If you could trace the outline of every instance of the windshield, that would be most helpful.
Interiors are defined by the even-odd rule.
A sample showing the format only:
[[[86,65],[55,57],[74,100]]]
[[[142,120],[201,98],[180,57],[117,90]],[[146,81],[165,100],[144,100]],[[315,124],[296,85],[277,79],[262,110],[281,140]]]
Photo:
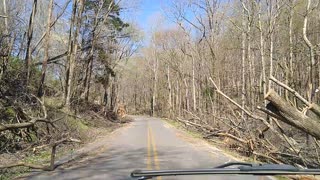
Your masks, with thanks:
[[[194,179],[235,179],[312,178],[320,168],[320,30],[320,0],[79,0],[0,0],[0,179],[26,178],[33,179]],[[242,162],[231,166],[221,167],[231,162]]]

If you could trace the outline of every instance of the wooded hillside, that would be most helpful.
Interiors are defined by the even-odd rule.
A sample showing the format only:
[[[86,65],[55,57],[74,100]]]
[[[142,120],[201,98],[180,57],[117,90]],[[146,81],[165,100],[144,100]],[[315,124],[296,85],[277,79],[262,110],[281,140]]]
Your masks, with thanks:
[[[67,142],[78,142],[81,135],[80,129],[86,128],[88,124],[102,127],[111,126],[110,121],[117,121],[116,111],[118,104],[118,81],[121,70],[118,66],[119,62],[127,60],[139,46],[140,36],[138,31],[133,24],[126,22],[122,19],[121,14],[130,8],[126,6],[119,0],[65,0],[61,1],[53,0],[0,0],[0,7],[0,151],[0,157],[5,153],[13,153],[35,149],[48,146],[52,147],[52,156],[53,161],[48,167],[22,163],[7,166],[6,162],[1,162],[0,170],[6,167],[24,166],[48,170],[54,169],[54,157],[56,145]],[[94,120],[86,121],[90,118]]]

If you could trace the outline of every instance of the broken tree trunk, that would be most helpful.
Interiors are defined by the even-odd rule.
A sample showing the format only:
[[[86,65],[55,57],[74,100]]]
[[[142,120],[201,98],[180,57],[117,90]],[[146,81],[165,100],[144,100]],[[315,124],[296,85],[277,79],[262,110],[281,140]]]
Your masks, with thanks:
[[[267,107],[268,109],[279,116],[284,118],[277,118],[280,120],[301,130],[313,136],[318,139],[320,139],[320,119],[308,117],[294,107],[279,96],[274,90],[270,90],[266,95],[265,99],[269,100],[272,106]]]
[[[300,95],[299,93],[285,84],[281,82],[272,76],[271,75],[270,80],[271,80],[280,86],[284,88],[294,95],[294,96],[300,100],[305,104],[309,107],[308,108],[318,116],[320,117],[320,106],[314,103],[311,103]]]

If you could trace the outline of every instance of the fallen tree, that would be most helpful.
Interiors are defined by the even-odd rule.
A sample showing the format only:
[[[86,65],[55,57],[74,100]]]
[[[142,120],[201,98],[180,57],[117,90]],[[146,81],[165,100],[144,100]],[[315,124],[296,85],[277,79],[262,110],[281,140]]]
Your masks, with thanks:
[[[270,103],[267,107],[267,109],[271,111],[272,113],[265,112],[272,116],[280,120],[301,130],[313,136],[318,139],[320,139],[320,119],[317,119],[309,117],[298,110],[289,103],[287,102],[281,97],[273,90],[270,90],[266,95],[265,99],[266,99],[271,102]]]
[[[5,123],[7,124],[0,123],[0,133],[14,133],[15,131],[19,131],[23,129],[32,127],[36,125],[36,123],[41,122],[48,124],[50,124],[53,129],[57,129],[54,124],[55,123],[60,120],[65,118],[65,116],[52,120],[48,117],[48,113],[45,105],[43,101],[42,101],[37,97],[33,95],[29,95],[40,104],[40,111],[42,115],[41,117],[34,117],[30,115],[17,103],[3,96],[7,102],[10,106],[14,107],[17,114],[16,116],[20,119],[17,123]],[[80,143],[80,140],[72,138],[67,134],[60,134],[59,136],[54,138],[50,135],[48,140],[50,143],[42,145],[34,149],[39,149],[47,147],[50,147],[51,150],[50,161],[49,165],[38,165],[25,162],[22,161],[20,162],[4,165],[0,165],[0,170],[5,169],[17,167],[21,167],[21,166],[33,169],[40,169],[46,171],[51,171],[56,168],[55,164],[56,150],[58,145],[66,143]],[[49,131],[48,125],[46,130]]]
[[[317,115],[320,116],[320,106],[314,103],[311,103],[304,98],[296,91],[285,84],[281,82],[272,76],[271,75],[270,80],[271,80],[280,86],[284,88],[294,95],[294,96],[300,100],[306,105],[307,105],[309,109]]]
[[[0,132],[8,130],[12,130],[17,129],[26,128],[34,126],[37,122],[43,122],[52,125],[54,128],[54,123],[64,118],[65,117],[61,117],[54,120],[48,120],[48,117],[46,108],[43,102],[37,97],[33,95],[30,95],[38,101],[41,107],[43,115],[43,117],[33,117],[28,115],[20,106],[6,98],[6,100],[8,100],[12,106],[14,106],[17,111],[19,115],[19,116],[24,117],[22,118],[28,122],[13,123],[11,124],[4,124],[0,123]]]
[[[185,116],[175,118],[187,127],[202,133],[204,138],[209,140],[215,137],[221,138],[224,145],[235,150],[244,155],[252,157],[266,162],[277,163],[293,164],[297,166],[312,167],[317,167],[320,162],[317,153],[320,148],[320,144],[316,139],[312,145],[307,145],[303,134],[307,133],[318,139],[320,134],[319,119],[313,116],[309,116],[286,101],[273,90],[270,90],[265,97],[270,103],[265,107],[256,107],[261,113],[250,110],[238,103],[219,88],[212,78],[209,78],[213,86],[213,92],[218,94],[225,98],[221,100],[221,105],[227,106],[224,113],[220,115],[214,114],[209,116],[216,119],[209,124],[203,118],[210,118],[203,114],[194,114],[188,111]],[[311,112],[316,115],[318,114],[319,106],[313,103],[308,102],[298,93],[292,89],[287,90],[292,93],[295,97],[303,102]],[[285,85],[273,78],[273,81],[282,87],[289,88]],[[233,104],[232,108],[227,104]],[[294,132],[292,128],[297,128]]]

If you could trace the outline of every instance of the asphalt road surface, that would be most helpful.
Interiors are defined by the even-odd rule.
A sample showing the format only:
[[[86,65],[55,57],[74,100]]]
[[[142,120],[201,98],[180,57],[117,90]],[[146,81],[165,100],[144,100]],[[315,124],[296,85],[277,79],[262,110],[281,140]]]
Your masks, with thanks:
[[[129,174],[135,169],[170,169],[193,168],[208,168],[217,166],[227,162],[232,161],[232,157],[227,156],[220,150],[209,145],[202,140],[193,137],[177,129],[163,121],[157,118],[143,117],[134,117],[135,121],[127,127],[122,129],[116,133],[105,142],[105,150],[94,158],[88,160],[67,168],[59,168],[53,172],[48,172],[30,176],[28,179],[100,179],[123,180],[132,179]],[[206,176],[182,176],[162,177],[154,178],[159,180],[172,179],[222,179],[226,180],[231,179],[240,179],[244,180],[259,179],[268,179],[267,177],[247,176],[242,175],[222,176],[204,175]]]

